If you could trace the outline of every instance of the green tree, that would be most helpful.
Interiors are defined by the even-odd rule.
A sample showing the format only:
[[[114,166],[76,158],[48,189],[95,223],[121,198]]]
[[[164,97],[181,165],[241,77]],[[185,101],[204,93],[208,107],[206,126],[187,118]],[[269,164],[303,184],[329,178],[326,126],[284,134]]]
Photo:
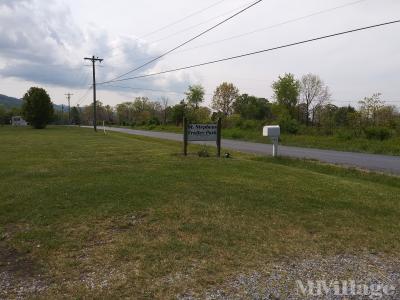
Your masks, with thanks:
[[[281,105],[287,108],[290,113],[292,117],[295,117],[295,109],[298,102],[300,91],[300,81],[296,80],[293,74],[287,73],[283,77],[279,76],[278,80],[272,84],[272,88],[274,92],[274,96],[277,102]]]
[[[336,114],[338,110],[338,107],[332,104],[329,104],[325,105],[321,105],[316,108],[315,113],[315,120],[316,122],[319,126],[322,131],[322,133],[327,135],[331,135],[333,134],[336,127],[335,118]]]
[[[6,111],[3,105],[0,105],[0,125],[3,126],[5,124],[6,120]]]
[[[25,95],[24,94],[23,101],[22,112],[25,119],[28,122],[36,129],[44,129],[53,117],[54,111],[53,104],[48,93],[44,89],[36,87],[31,87]]]
[[[186,116],[190,122],[197,123],[206,123],[210,122],[211,118],[211,110],[207,107],[199,107],[196,109],[187,109],[186,112]]]
[[[243,119],[247,119],[264,120],[270,116],[270,105],[267,99],[263,98],[258,98],[254,96],[250,96],[247,94],[243,94],[237,98],[233,104],[233,109],[235,114],[239,114]]]
[[[123,102],[125,103],[118,104],[116,107],[117,118],[120,125],[132,125],[133,121],[134,110],[133,103],[131,102]]]
[[[183,99],[180,103],[172,107],[172,121],[178,126],[183,123],[183,120],[186,114],[187,110],[187,105]]]
[[[231,83],[224,82],[219,86],[215,90],[212,102],[212,108],[221,112],[226,116],[230,115],[232,113],[233,109],[233,104],[239,95],[239,91],[237,87],[236,87]]]
[[[71,117],[72,123],[76,125],[80,125],[81,123],[81,118],[80,113],[77,107],[72,107],[71,110]]]
[[[339,107],[335,113],[334,119],[335,117],[335,122],[336,126],[343,127],[349,126],[350,122],[351,114],[355,112],[355,108],[349,105],[350,106]]]
[[[187,103],[196,109],[198,109],[200,104],[204,101],[204,97],[205,91],[203,86],[199,85],[191,85],[190,87],[189,85],[188,91],[185,93],[186,97]]]
[[[384,106],[379,109],[376,113],[376,122],[378,126],[386,127],[394,129],[396,128],[397,122],[396,122],[399,116],[398,112],[395,106]]]

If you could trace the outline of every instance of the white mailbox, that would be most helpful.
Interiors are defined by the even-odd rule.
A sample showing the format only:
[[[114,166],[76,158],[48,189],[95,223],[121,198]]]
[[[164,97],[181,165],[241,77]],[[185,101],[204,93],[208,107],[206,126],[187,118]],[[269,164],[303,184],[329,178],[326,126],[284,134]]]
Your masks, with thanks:
[[[263,129],[263,136],[270,137],[280,137],[280,126],[265,126]]]
[[[278,154],[278,148],[280,133],[280,126],[276,125],[272,125],[274,126],[265,126],[263,129],[263,136],[269,137],[273,143],[273,157],[276,157]]]

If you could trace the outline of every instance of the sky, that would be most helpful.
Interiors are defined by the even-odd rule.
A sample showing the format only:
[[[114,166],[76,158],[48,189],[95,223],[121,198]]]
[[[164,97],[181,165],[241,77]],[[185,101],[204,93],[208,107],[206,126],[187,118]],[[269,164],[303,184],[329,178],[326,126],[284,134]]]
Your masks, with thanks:
[[[0,0],[0,94],[21,98],[31,85],[46,88],[55,104],[67,104],[65,93],[73,93],[71,105],[89,105],[92,101],[92,93],[89,89],[92,83],[92,69],[89,61],[85,61],[84,57],[96,56],[105,60],[96,67],[98,85],[96,98],[105,104],[114,105],[126,101],[131,101],[138,96],[146,96],[156,101],[168,96],[172,105],[185,97],[184,93],[189,85],[202,84],[206,90],[206,104],[210,104],[215,87],[224,82],[233,82],[241,92],[274,100],[271,85],[279,76],[291,72],[298,78],[307,73],[318,74],[329,88],[332,95],[332,102],[337,105],[356,105],[358,101],[377,92],[382,93],[382,98],[387,104],[400,106],[400,23],[396,24],[221,63],[162,75],[107,84],[101,83],[119,76],[179,45],[256,1],[242,0],[168,0],[115,0],[111,1],[75,0]],[[129,77],[162,71],[282,45],[351,29],[400,19],[400,0],[264,0],[253,7],[181,48],[133,73]]]

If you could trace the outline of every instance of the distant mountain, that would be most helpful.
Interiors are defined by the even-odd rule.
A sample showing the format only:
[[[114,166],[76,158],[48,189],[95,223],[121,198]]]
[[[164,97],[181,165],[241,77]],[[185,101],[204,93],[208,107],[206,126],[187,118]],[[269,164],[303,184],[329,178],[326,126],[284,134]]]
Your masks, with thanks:
[[[15,98],[0,94],[0,105],[2,105],[6,108],[9,109],[16,108],[20,108],[22,105],[22,100],[20,99]],[[62,107],[63,106],[54,104],[54,109],[57,111],[61,111],[62,109]],[[64,107],[64,111],[66,111],[66,109],[68,108]]]
[[[22,101],[23,100],[11,97],[10,97],[0,94],[0,105],[2,105],[6,108],[10,109],[13,108],[17,108],[21,107],[22,103]]]

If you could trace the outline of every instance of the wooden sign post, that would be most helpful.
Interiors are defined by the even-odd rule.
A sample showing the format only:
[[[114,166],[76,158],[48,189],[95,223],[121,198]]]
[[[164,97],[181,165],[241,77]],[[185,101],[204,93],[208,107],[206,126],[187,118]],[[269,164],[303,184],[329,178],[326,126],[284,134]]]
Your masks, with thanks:
[[[222,122],[220,117],[217,124],[189,124],[185,117],[183,121],[184,131],[183,137],[184,141],[184,155],[187,156],[188,141],[215,141],[217,146],[217,156],[220,157],[221,153],[221,134]]]
[[[184,133],[184,155],[187,156],[188,140],[188,127],[187,118],[185,118],[183,119]]]

